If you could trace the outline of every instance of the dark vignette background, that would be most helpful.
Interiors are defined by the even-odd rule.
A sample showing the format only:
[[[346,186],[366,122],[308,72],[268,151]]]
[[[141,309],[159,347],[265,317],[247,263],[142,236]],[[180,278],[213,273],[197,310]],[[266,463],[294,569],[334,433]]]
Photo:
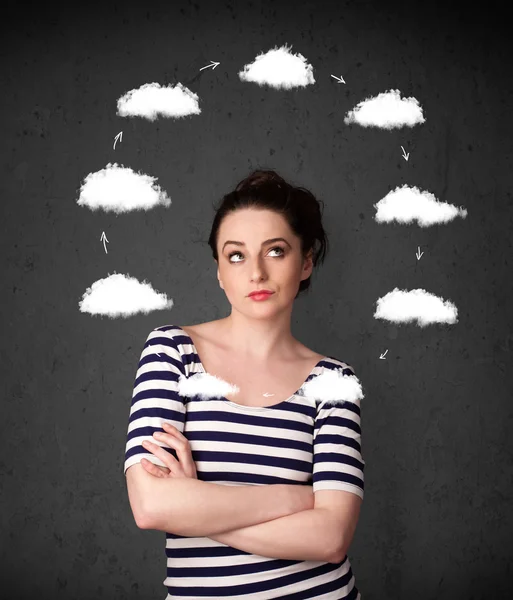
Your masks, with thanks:
[[[137,529],[130,510],[123,471],[125,440],[135,370],[146,336],[155,327],[169,323],[192,324],[225,316],[230,309],[215,276],[215,265],[206,242],[213,214],[211,204],[256,166],[269,167],[323,199],[331,251],[324,266],[314,275],[312,291],[295,305],[293,334],[318,352],[335,355],[353,365],[364,386],[362,433],[366,492],[356,536],[349,553],[362,599],[504,599],[512,597],[512,358],[512,119],[511,36],[504,4],[337,2],[304,2],[206,2],[25,4],[8,2],[1,21],[2,146],[1,213],[2,284],[1,553],[0,595],[10,600],[34,598],[165,598],[165,533]],[[110,161],[153,175],[172,198],[172,206],[120,216],[77,207],[79,188],[87,174],[103,168]],[[172,311],[115,319],[80,314],[77,303],[91,283],[116,271],[145,279],[176,302]],[[376,224],[373,205],[394,187],[406,183],[430,191],[439,199],[467,209],[469,217],[431,228]],[[116,117],[116,100],[127,91],[149,82],[185,84],[199,95],[202,114],[175,121]],[[373,318],[376,299],[395,288],[422,288],[457,304],[459,322],[451,326],[393,326]],[[314,65],[315,86],[280,92],[238,80],[237,72],[261,53],[287,43]],[[365,98],[393,88],[420,100],[427,123],[390,132],[343,125],[344,114]],[[109,240],[107,255],[99,238],[104,230]],[[199,70],[213,60],[221,62],[215,70]],[[123,138],[113,151],[113,139],[122,129]],[[411,155],[408,163],[401,158],[401,144]],[[330,74],[344,77],[346,84],[337,84]]]

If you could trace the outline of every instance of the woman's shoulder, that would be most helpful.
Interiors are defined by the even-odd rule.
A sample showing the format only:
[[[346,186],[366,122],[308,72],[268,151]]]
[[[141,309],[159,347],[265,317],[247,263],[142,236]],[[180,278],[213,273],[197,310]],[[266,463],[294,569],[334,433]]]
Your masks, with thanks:
[[[193,325],[188,325],[168,324],[156,327],[154,331],[165,331],[171,334],[178,334],[182,331],[189,335],[189,332],[196,333],[200,335],[205,335],[206,331],[213,328],[207,326],[216,322],[214,321],[211,322],[201,323]]]
[[[198,337],[201,339],[209,341],[218,341],[220,338],[219,319],[212,321],[189,325],[180,325],[179,327],[192,339]]]

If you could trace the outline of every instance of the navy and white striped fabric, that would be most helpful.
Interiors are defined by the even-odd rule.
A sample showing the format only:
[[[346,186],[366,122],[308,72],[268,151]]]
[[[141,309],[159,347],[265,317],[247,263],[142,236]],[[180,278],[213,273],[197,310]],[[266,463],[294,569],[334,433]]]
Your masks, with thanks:
[[[294,395],[286,401],[271,407],[248,407],[220,398],[181,397],[178,392],[178,380],[205,371],[192,340],[180,326],[166,325],[155,329],[149,334],[140,357],[134,385],[127,436],[124,471],[144,458],[160,466],[167,466],[140,444],[145,440],[156,441],[151,437],[155,431],[162,430],[162,421],[170,422],[189,439],[199,480],[225,485],[258,485],[299,483],[312,485],[314,490],[345,490],[364,498],[364,462],[361,451],[360,402],[325,403],[306,396]],[[274,598],[340,600],[361,600],[348,557],[338,564],[313,561],[281,560],[250,554],[204,537],[186,537],[166,532],[167,576],[163,583],[168,592],[166,600],[216,599],[242,596],[246,599],[270,600]],[[345,375],[354,375],[353,368],[338,359],[326,356],[313,370],[307,381],[327,370],[339,369]],[[168,449],[176,457],[176,451]]]

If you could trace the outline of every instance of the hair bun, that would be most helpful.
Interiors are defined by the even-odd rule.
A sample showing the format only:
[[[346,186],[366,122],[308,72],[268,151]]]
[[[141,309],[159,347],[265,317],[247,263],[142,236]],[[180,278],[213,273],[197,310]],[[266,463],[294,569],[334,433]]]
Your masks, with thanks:
[[[252,187],[258,187],[271,184],[278,185],[286,185],[285,180],[272,170],[255,170],[246,178],[237,185],[236,191],[240,191]]]

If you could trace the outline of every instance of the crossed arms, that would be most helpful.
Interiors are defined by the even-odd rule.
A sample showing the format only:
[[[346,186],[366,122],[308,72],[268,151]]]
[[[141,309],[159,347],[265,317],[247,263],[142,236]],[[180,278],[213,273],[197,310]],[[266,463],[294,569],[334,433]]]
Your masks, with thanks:
[[[190,537],[206,537],[246,552],[271,558],[294,560],[311,560],[338,564],[345,556],[348,541],[344,539],[344,530],[330,511],[322,507],[316,507],[312,486],[297,485],[229,486],[211,483],[189,478],[158,478],[147,474],[151,491],[146,497],[152,498],[151,506],[147,507],[137,525],[144,529],[153,529]]]

